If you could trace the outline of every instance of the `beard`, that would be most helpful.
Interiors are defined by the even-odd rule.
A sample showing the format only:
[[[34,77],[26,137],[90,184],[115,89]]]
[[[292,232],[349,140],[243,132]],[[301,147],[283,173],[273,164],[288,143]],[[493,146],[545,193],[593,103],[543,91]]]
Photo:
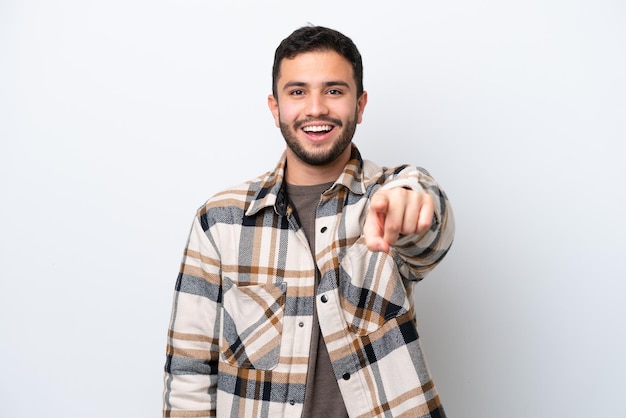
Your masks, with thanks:
[[[336,160],[345,150],[350,144],[356,130],[358,112],[355,112],[354,118],[347,120],[345,126],[340,120],[327,117],[320,117],[313,119],[309,119],[295,122],[292,127],[280,120],[280,129],[287,145],[291,150],[299,159],[307,164],[315,166],[321,166],[329,164]],[[325,150],[320,147],[316,147],[312,150],[307,150],[297,138],[296,133],[301,126],[312,121],[333,123],[336,129],[344,127],[343,131],[334,141],[329,149]]]

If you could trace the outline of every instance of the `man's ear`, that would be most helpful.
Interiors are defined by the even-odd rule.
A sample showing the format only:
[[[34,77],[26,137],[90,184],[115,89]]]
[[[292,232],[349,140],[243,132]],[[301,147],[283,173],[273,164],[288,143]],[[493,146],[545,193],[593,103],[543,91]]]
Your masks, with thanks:
[[[366,90],[365,92],[364,90],[363,92],[357,101],[357,123],[361,123],[364,110],[367,103],[367,99],[368,99]]]
[[[277,98],[275,98],[273,94],[269,94],[271,95],[268,95],[268,106],[273,116],[275,123],[276,127],[280,127],[279,111]]]

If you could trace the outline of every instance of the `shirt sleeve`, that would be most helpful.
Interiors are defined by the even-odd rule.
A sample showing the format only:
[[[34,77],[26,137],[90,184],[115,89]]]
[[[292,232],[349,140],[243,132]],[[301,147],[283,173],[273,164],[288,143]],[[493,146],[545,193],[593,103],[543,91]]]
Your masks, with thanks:
[[[220,280],[221,274],[218,252],[212,241],[205,215],[199,213],[194,220],[185,250],[176,284],[167,341],[167,355],[165,367],[163,401],[163,417],[187,416],[200,417],[215,416],[220,315],[219,303],[221,303]]]
[[[382,186],[382,190],[398,187],[403,187],[430,194],[434,200],[434,218],[430,229],[425,233],[418,235],[401,235],[393,247],[393,254],[402,276],[413,281],[418,281],[424,278],[430,271],[434,269],[445,256],[451,247],[454,237],[455,228],[453,212],[445,192],[430,174],[424,169],[413,166],[403,166],[395,169]]]

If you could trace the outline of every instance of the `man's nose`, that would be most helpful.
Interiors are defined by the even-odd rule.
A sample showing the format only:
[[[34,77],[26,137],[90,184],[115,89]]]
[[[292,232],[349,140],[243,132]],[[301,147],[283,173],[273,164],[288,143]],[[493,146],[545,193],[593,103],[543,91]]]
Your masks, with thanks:
[[[317,94],[311,94],[308,99],[307,103],[306,112],[307,116],[315,116],[324,115],[328,114],[328,108],[326,104],[324,95],[315,93]]]

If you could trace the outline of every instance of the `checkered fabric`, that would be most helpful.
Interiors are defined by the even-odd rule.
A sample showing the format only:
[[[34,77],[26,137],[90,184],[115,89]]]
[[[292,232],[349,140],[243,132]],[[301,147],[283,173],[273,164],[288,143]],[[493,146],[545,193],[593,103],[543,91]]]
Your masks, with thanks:
[[[315,260],[311,257],[308,242],[285,195],[283,184],[286,160],[284,154],[275,170],[246,183],[217,194],[199,209],[194,219],[176,285],[168,338],[163,413],[164,417],[300,417],[307,390],[305,386],[310,350],[313,309],[317,309],[320,327],[347,411],[351,417],[445,417],[444,412],[421,351],[413,310],[412,287],[442,260],[452,243],[454,231],[453,215],[444,192],[425,170],[409,165],[383,169],[363,159],[353,145],[351,159],[338,179],[321,197],[316,214]],[[365,247],[362,229],[371,197],[379,188],[407,187],[432,194],[435,200],[435,221],[430,230],[421,235],[402,236],[389,253],[371,252]],[[319,286],[314,287],[316,267],[321,275]]]

